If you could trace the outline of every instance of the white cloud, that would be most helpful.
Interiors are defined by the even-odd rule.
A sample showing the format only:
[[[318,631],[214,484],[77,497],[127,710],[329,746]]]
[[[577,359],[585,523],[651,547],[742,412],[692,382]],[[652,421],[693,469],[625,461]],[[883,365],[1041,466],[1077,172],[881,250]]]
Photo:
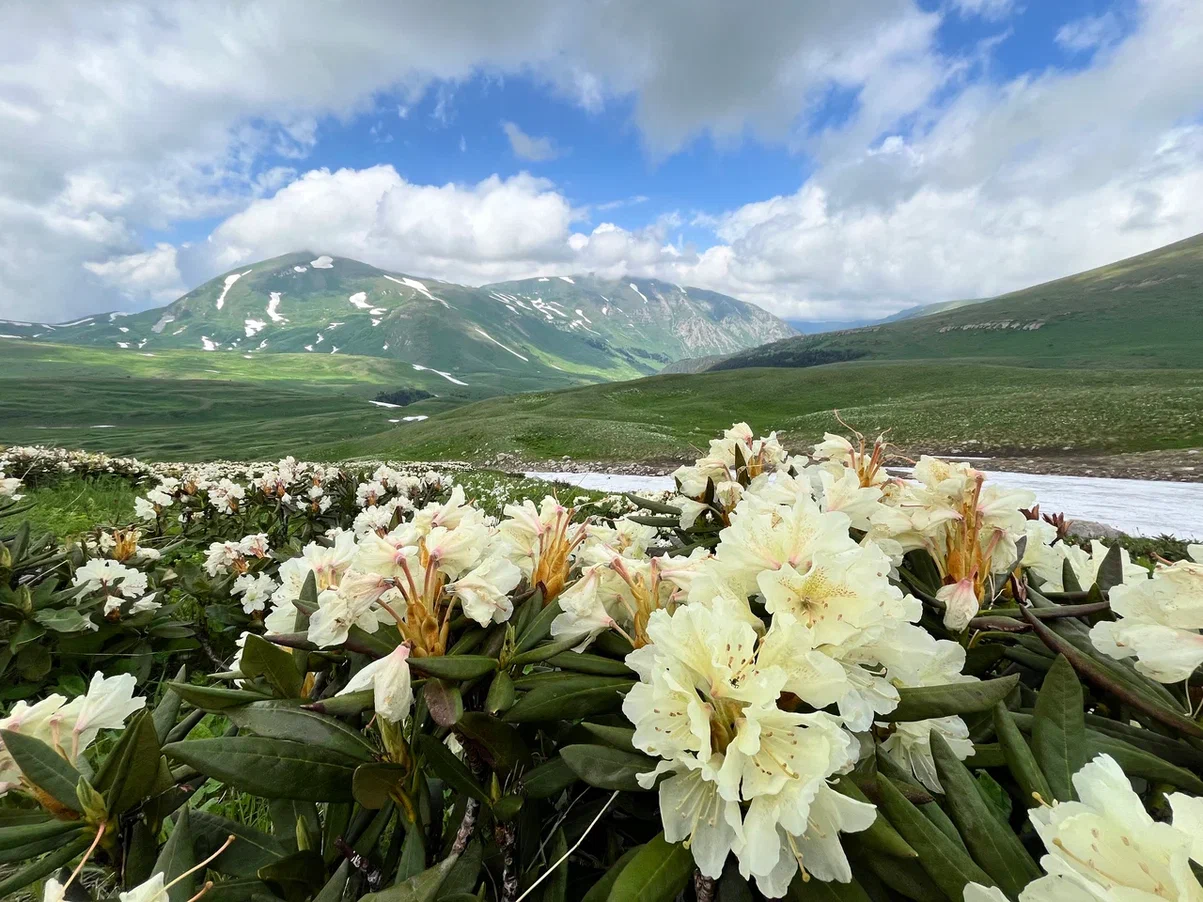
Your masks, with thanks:
[[[561,154],[551,137],[537,137],[526,134],[518,125],[509,121],[502,121],[501,126],[510,144],[512,152],[520,159],[532,162],[544,162],[556,159]]]
[[[1101,15],[1084,17],[1068,22],[1059,28],[1055,36],[1056,43],[1070,52],[1084,52],[1109,45],[1119,38],[1121,29],[1119,21],[1115,14],[1110,11]]]
[[[153,250],[111,258],[101,262],[90,261],[83,264],[84,268],[131,299],[152,298],[162,303],[170,302],[186,291],[177,264],[177,249],[170,244],[160,243]]]
[[[45,0],[4,6],[0,23],[0,315],[27,318],[147,304],[183,280],[191,284],[243,261],[301,249],[350,256],[418,275],[468,282],[586,270],[649,274],[745,296],[779,312],[816,318],[853,318],[945,298],[987,295],[1085,268],[1202,231],[1203,113],[1203,4],[1182,0],[1143,0],[1123,29],[1089,19],[1066,24],[1056,38],[1068,51],[1103,49],[1078,70],[1043,69],[1002,82],[992,80],[989,58],[1001,37],[957,58],[940,49],[940,24],[948,15],[996,18],[1023,11],[1006,0],[950,0],[935,13],[910,0],[823,4],[621,0],[595,7],[536,0],[518,6],[264,0],[253,5],[126,2],[100,6]],[[671,153],[701,134],[721,144],[754,138],[806,153],[810,177],[795,191],[693,219],[695,227],[713,228],[715,246],[698,250],[669,239],[677,224],[661,218],[640,229],[593,221],[564,188],[526,174],[465,184],[415,185],[389,166],[300,173],[325,121],[396,110],[400,120],[432,93],[437,116],[422,129],[453,122],[457,87],[474,76],[501,77],[526,75],[587,110],[629,105],[635,130],[654,158]],[[225,220],[192,248],[146,250],[138,236],[191,220]],[[856,98],[849,117],[816,133],[812,116],[832,90]],[[513,126],[514,152],[537,160],[555,149]],[[264,167],[271,155],[286,157],[287,165]]]

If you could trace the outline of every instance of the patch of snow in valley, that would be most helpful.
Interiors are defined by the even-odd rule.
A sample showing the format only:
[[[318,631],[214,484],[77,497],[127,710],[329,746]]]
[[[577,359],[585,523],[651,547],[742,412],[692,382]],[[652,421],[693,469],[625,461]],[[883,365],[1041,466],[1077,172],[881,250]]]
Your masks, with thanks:
[[[316,269],[329,269],[333,268],[333,258],[327,255],[321,255],[310,263],[311,266]]]
[[[251,272],[251,269],[241,273],[233,273],[225,277],[223,285],[223,289],[216,302],[216,309],[221,310],[224,306],[226,296],[231,287],[241,278]]]
[[[367,403],[384,408],[396,409],[402,407],[403,405],[396,404],[387,402],[383,402],[374,400],[371,400]]]
[[[104,424],[100,425],[94,425],[90,428],[99,429],[106,429],[117,428],[113,425],[109,424]]]
[[[632,282],[629,286],[643,301],[646,305],[648,303],[648,299],[638,288],[636,284]]]
[[[422,282],[408,277],[398,278],[386,275],[385,278],[413,289],[422,294],[429,299],[437,301],[449,309],[451,306],[447,301],[432,294]]]
[[[307,271],[307,267],[302,265],[298,265],[293,267],[294,272],[302,273]]]
[[[312,352],[313,350],[313,346],[311,345],[305,345],[304,348],[307,351]]]
[[[389,345],[388,343],[384,343],[382,347],[383,350],[387,350],[389,349]]]
[[[162,332],[165,327],[170,323],[175,321],[175,317],[168,314],[163,314],[160,318],[151,328],[152,332],[157,334]]]
[[[258,349],[263,349],[267,347],[268,343],[268,339],[264,339],[258,344]]]
[[[120,332],[124,333],[128,333],[130,331],[128,327],[118,327]]]
[[[1147,480],[1033,474],[991,471],[987,473],[987,483],[1010,488],[1025,488],[1034,492],[1044,512],[1064,512],[1069,519],[1092,520],[1112,526],[1128,534],[1152,537],[1169,533],[1181,539],[1203,539],[1203,484]],[[674,482],[670,476],[646,476],[597,472],[575,473],[528,472],[526,476],[605,492],[664,492],[673,490]]]
[[[456,378],[448,372],[442,371],[413,363],[413,369],[419,371],[430,371],[435,373],[455,384],[463,386],[467,386],[469,384]]]
[[[381,316],[387,313],[387,308],[377,307],[373,307],[368,310],[370,315],[375,316]]]
[[[8,320],[0,319],[0,323],[8,325],[24,327],[30,327],[35,324],[29,322]],[[48,328],[53,328],[52,326],[48,326]]]
[[[317,339],[315,343],[319,344],[323,342],[324,340],[324,335],[321,333],[317,333]]]
[[[201,337],[203,348],[204,351],[214,351],[218,350],[218,344],[205,335]]]
[[[529,362],[528,358],[508,347],[495,339],[482,329],[476,326],[475,331],[490,341],[509,353],[525,362]]]
[[[580,318],[586,323],[590,323],[591,325],[591,320],[584,313],[580,308],[576,308],[575,311]]]
[[[559,279],[566,282],[570,284],[575,284],[573,280],[569,277],[563,276],[558,276]]]
[[[254,319],[246,319],[244,322],[245,333],[246,337],[252,337],[267,326],[266,321]]]
[[[94,317],[87,317],[82,319],[70,322],[57,324],[59,328],[80,325],[90,323],[94,320]],[[29,325],[28,323],[23,325]]]
[[[253,359],[253,354],[248,353],[241,355],[246,359]]]
[[[271,292],[269,295],[269,303],[266,309],[266,313],[273,322],[280,323],[288,322],[286,318],[277,311],[281,301],[281,292]]]
[[[336,346],[332,346],[331,354],[335,354],[338,352],[339,348]]]
[[[20,339],[24,337],[19,335],[3,333],[0,333],[0,338],[15,339]]]
[[[403,417],[402,420],[406,422],[419,422],[428,419],[428,415],[412,415]]]
[[[130,342],[121,341],[116,342],[117,346],[124,349],[128,349],[130,346]]]
[[[349,298],[349,302],[355,307],[362,310],[367,310],[371,308],[371,305],[366,302],[367,293],[362,291],[351,295]]]
[[[370,321],[372,327],[378,327],[381,321],[382,320],[373,317]]]
[[[334,329],[344,324],[345,323],[340,321],[338,322],[332,322],[328,323],[328,329]]]
[[[143,352],[142,351],[141,356],[150,357],[156,357],[157,355],[151,352]]]

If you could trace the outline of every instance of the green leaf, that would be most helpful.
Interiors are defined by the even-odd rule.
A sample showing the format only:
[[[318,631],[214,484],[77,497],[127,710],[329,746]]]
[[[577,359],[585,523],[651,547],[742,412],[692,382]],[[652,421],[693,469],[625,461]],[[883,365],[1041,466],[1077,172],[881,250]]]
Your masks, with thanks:
[[[633,753],[637,751],[633,744],[634,729],[583,722],[579,727],[603,744],[615,749]]]
[[[581,640],[579,636],[570,636],[551,641],[534,647],[516,655],[509,660],[509,666],[522,668],[527,665],[542,662],[566,652],[579,644]]]
[[[480,655],[459,655],[455,656],[409,657],[409,666],[418,672],[443,679],[459,681],[469,680],[495,671],[499,662],[494,658]]]
[[[437,898],[441,901],[458,894],[466,894],[471,895],[476,886],[483,859],[483,849],[480,841],[472,840],[450,870],[438,892]]]
[[[790,902],[871,902],[870,897],[855,879],[848,883],[827,882],[816,880],[804,881],[801,874],[798,874],[791,883],[784,898]]]
[[[463,739],[476,743],[483,760],[492,770],[501,775],[508,775],[516,769],[529,767],[531,756],[524,740],[516,728],[492,716],[479,712],[467,712],[460,718],[457,729]]]
[[[76,786],[80,778],[79,772],[50,746],[40,740],[12,731],[0,730],[0,740],[26,779],[67,809],[78,812],[82,810],[76,795]]]
[[[523,777],[524,793],[528,799],[544,799],[557,795],[577,780],[577,776],[559,755],[534,768]]]
[[[458,855],[452,854],[441,862],[401,883],[375,893],[370,893],[362,897],[360,902],[434,902],[441,887],[458,859]]]
[[[64,835],[81,830],[81,823],[77,821],[64,821],[47,818],[38,811],[44,819],[37,822],[25,824],[16,824],[0,827],[0,862],[7,862],[27,860],[41,853],[59,847],[65,840]],[[39,848],[45,843],[45,848]]]
[[[987,802],[974,778],[957,757],[941,734],[933,730],[930,736],[931,751],[940,783],[944,789],[946,806],[973,859],[986,871],[1009,896],[1016,897],[1026,884],[1041,876],[1041,871],[1008,825],[1000,822],[998,815]]]
[[[464,713],[464,703],[458,686],[441,679],[428,679],[422,690],[427,708],[436,724],[442,727],[452,727]]]
[[[568,879],[567,841],[563,829],[559,828],[555,831],[548,853],[549,862],[560,862],[551,872],[549,877],[543,882],[542,902],[566,902],[567,885]]]
[[[1019,674],[986,681],[957,683],[938,686],[907,688],[899,689],[900,703],[893,711],[881,716],[882,720],[893,722],[910,722],[954,715],[961,715],[990,710],[993,706],[1007,697],[1018,683]]]
[[[349,879],[349,872],[350,862],[344,859],[334,873],[315,897],[313,902],[342,902],[345,888]]]
[[[194,809],[189,811],[189,824],[194,840],[194,853],[199,861],[211,855],[224,844],[230,835],[235,835],[235,841],[217,858],[209,865],[213,870],[231,877],[256,877],[259,869],[286,856],[289,852],[288,848],[271,835],[220,816]]]
[[[485,702],[485,710],[490,714],[497,714],[503,712],[513,705],[516,697],[516,692],[513,681],[508,672],[504,670],[497,672],[490,685]]]
[[[988,887],[995,883],[970,857],[965,850],[950,839],[903,796],[888,778],[879,773],[876,777],[880,805],[886,816],[906,841],[919,855],[919,863],[950,900],[961,900],[966,883],[975,882]]]
[[[384,807],[404,785],[409,771],[406,766],[385,762],[362,764],[354,772],[352,787],[354,799],[367,810],[378,810]]]
[[[1083,691],[1077,675],[1067,658],[1062,655],[1057,658],[1044,680],[1036,701],[1032,735],[1032,748],[1033,754],[1048,782],[1054,798],[1058,801],[1071,801],[1075,796],[1071,777],[1086,764],[1085,725],[1083,707]]]
[[[302,850],[260,868],[257,875],[275,894],[291,902],[305,902],[326,882],[326,871],[320,855],[312,850]]]
[[[609,898],[614,884],[623,871],[642,847],[636,847],[627,850],[606,872],[600,880],[592,886],[580,902],[606,902]]]
[[[170,682],[153,713],[153,717],[156,734],[161,745],[167,741],[167,735],[177,722],[182,700],[181,696],[171,688]],[[175,682],[180,683],[186,680],[187,666],[181,666],[175,677]]]
[[[1113,587],[1122,583],[1124,578],[1123,569],[1123,550],[1117,541],[1108,550],[1097,572],[1095,583],[1102,592],[1107,592]]]
[[[234,725],[266,738],[286,739],[322,747],[360,761],[373,761],[375,750],[371,743],[357,731],[337,719],[297,705],[293,700],[263,700],[227,710],[226,715]]]
[[[334,716],[354,716],[374,706],[374,689],[366,689],[352,692],[342,695],[335,696],[302,706],[304,709]]]
[[[1029,746],[1011,714],[1000,702],[994,709],[993,716],[995,731],[1010,771],[1021,790],[1027,807],[1039,807],[1038,797],[1050,803],[1055,797]]]
[[[153,873],[164,873],[164,883],[170,883],[196,864],[193,835],[189,821],[189,811],[186,807],[178,815],[172,833],[162,848],[152,870]],[[181,881],[167,891],[170,902],[186,902],[195,892],[196,881],[202,876],[197,872]]]
[[[687,885],[694,869],[693,855],[681,843],[669,844],[661,833],[646,844],[640,847],[615,880],[608,898],[609,902],[671,902]]]
[[[564,690],[561,683],[552,683],[541,685],[520,698],[504,716],[506,722],[523,723],[565,719],[572,720],[612,710],[621,705],[623,694],[634,685],[633,681],[610,677],[590,677],[582,677],[574,689]]]
[[[161,751],[152,716],[149,711],[142,710],[132,718],[117,743],[110,751],[93,782],[96,789],[105,795],[109,815],[120,814],[142,801],[153,792],[158,774]]]
[[[272,832],[290,852],[305,848],[316,849],[321,847],[321,822],[316,803],[290,799],[278,799],[270,801],[268,806],[272,824]]]
[[[353,773],[358,760],[324,748],[294,741],[244,736],[211,739],[185,741],[168,744],[163,750],[168,757],[182,762],[237,789],[267,798],[290,798],[314,801],[350,801]]]
[[[635,676],[634,672],[623,662],[606,657],[592,654],[570,651],[558,654],[548,659],[547,663],[565,670],[601,675],[631,677]]]
[[[281,698],[295,698],[300,697],[304,676],[297,671],[292,653],[281,648],[254,633],[248,632],[240,661],[240,670],[248,678],[264,677]]]
[[[537,615],[519,637],[515,647],[515,652],[520,653],[532,648],[538,643],[550,635],[551,623],[562,611],[558,600],[553,600],[550,604],[544,605]],[[533,598],[542,598],[541,593],[537,593]]]
[[[208,712],[223,712],[229,708],[264,699],[264,695],[246,690],[221,687],[200,686],[177,682],[171,682],[166,686],[195,707]]]
[[[34,613],[34,619],[40,624],[50,630],[61,633],[75,633],[90,630],[94,625],[90,618],[84,616],[79,610],[73,608],[44,609]]]
[[[636,775],[652,772],[655,768],[657,761],[645,755],[621,751],[606,746],[581,744],[562,747],[560,755],[576,775],[588,785],[603,789],[637,792],[647,791],[637,782]]]
[[[434,772],[453,789],[466,795],[471,796],[486,805],[491,804],[488,794],[481,788],[465,765],[441,742],[428,734],[420,734],[416,745]]]
[[[67,864],[86,850],[94,837],[94,833],[78,837],[58,850],[28,864],[14,873],[0,880],[0,898],[8,899],[17,890],[48,876]]]
[[[874,821],[867,829],[856,834],[856,840],[868,848],[895,858],[908,859],[916,858],[917,854],[879,811]],[[870,803],[869,799],[848,775],[841,775],[833,787],[842,794],[858,801]]]

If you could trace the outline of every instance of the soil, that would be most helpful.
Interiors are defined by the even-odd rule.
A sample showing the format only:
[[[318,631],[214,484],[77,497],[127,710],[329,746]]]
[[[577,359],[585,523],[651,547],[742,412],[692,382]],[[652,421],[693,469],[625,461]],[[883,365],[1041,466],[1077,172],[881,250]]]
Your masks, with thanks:
[[[924,454],[953,458],[971,458],[974,466],[983,470],[1054,475],[1139,479],[1184,482],[1203,482],[1203,448],[1111,454],[1074,451],[1036,453],[1014,449],[985,449],[978,445],[968,443],[951,447],[900,447],[891,463],[901,465]],[[559,459],[525,461],[516,455],[502,453],[484,462],[484,466],[511,472],[536,471],[561,472],[602,472],[641,475],[667,475],[680,465],[691,462],[691,458],[663,458],[638,462]]]

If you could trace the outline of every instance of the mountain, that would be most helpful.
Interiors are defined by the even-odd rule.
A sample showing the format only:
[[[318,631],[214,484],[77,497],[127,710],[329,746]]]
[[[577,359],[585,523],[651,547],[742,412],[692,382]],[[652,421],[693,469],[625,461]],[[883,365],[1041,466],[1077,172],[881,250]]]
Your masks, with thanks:
[[[624,379],[657,372],[665,363],[691,355],[729,353],[793,334],[793,330],[760,308],[717,293],[645,279],[604,280],[586,276],[527,279],[476,288],[384,270],[351,259],[303,252],[249,264],[212,279],[165,307],[134,314],[108,313],[53,325],[0,321],[0,338],[23,338],[151,353],[173,349],[237,352],[248,358],[282,352],[371,356],[401,361],[461,386],[475,373],[508,374],[524,380],[541,375],[556,385]]]
[[[1203,357],[1203,234],[1099,268],[979,302],[962,302],[937,312],[850,330],[790,338],[732,354],[708,368],[714,370],[770,366],[810,366],[856,359],[925,359],[956,358],[1046,366],[1195,367]]]

